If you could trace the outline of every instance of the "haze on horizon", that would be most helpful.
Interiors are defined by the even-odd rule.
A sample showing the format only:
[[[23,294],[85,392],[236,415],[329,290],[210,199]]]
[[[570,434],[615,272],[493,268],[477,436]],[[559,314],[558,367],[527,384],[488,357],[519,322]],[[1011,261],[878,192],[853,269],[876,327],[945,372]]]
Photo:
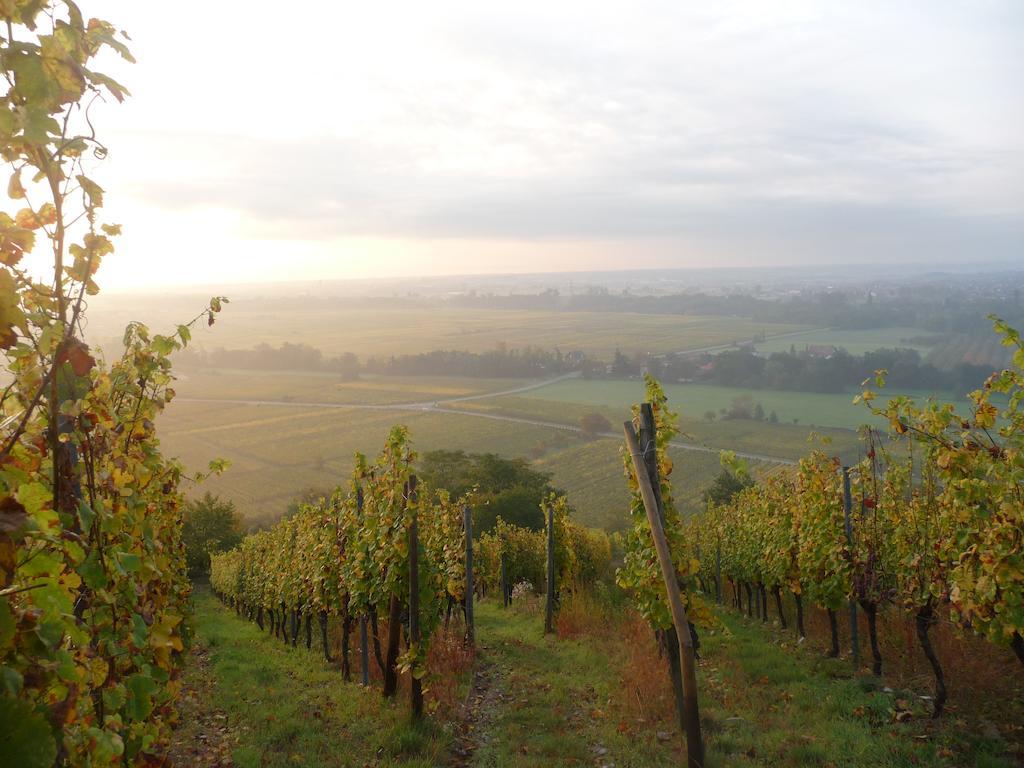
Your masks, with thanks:
[[[130,32],[138,65],[112,68],[134,94],[126,104],[103,107],[97,123],[112,152],[96,175],[108,192],[108,216],[126,226],[116,254],[105,262],[100,284],[113,290],[143,285],[617,269],[898,262],[1014,264],[1024,245],[1024,6],[1014,0],[940,4],[925,1],[822,3],[523,2],[500,10],[477,3],[307,3],[291,16],[274,4],[180,1],[171,15],[149,4],[118,0],[90,9]]]

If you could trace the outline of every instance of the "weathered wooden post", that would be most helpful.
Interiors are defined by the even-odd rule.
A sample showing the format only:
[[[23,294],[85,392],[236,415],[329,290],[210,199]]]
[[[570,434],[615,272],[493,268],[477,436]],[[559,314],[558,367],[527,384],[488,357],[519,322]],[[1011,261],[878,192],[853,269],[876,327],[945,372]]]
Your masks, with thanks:
[[[507,573],[505,557],[503,551],[500,557],[500,574],[501,590],[503,598],[503,607],[508,607],[511,603],[510,595],[511,591],[507,581]]]
[[[719,605],[723,605],[723,587],[721,567],[721,546],[720,543],[716,549],[716,600]]]
[[[409,641],[411,646],[418,649],[421,641],[419,619],[418,531],[416,497],[416,477],[412,474],[409,479],[407,502],[411,508],[411,518],[408,531],[409,561]],[[415,720],[421,719],[423,714],[423,698],[421,681],[413,668],[410,672],[411,712]]]
[[[548,634],[553,632],[553,625],[555,578],[554,545],[554,525],[553,504],[549,504],[546,509],[547,527],[547,588],[544,633]]]
[[[664,530],[665,520],[657,455],[657,430],[651,403],[643,403],[640,407],[639,432],[638,438],[641,449],[646,476],[653,492],[659,520]],[[663,631],[669,666],[669,672],[675,700],[680,729],[685,732],[685,702],[681,668],[679,660],[679,642],[675,627],[669,627]]]
[[[361,663],[361,679],[363,687],[368,687],[369,683],[369,655],[367,625],[367,617],[363,615],[360,619],[360,641]]]
[[[465,598],[466,638],[470,645],[475,644],[474,607],[473,551],[472,524],[472,510],[468,505],[463,509],[464,519],[464,528],[466,545],[465,560],[466,577]]]
[[[686,611],[682,601],[675,567],[672,561],[664,531],[658,501],[648,474],[642,450],[632,423],[628,421],[623,424],[626,440],[633,465],[666,588],[675,631],[679,641],[678,647],[684,698],[684,720],[687,745],[688,768],[704,768],[704,747],[701,730],[697,692],[695,654]]]
[[[364,688],[369,686],[369,650],[367,624],[368,620],[365,613],[359,618],[360,648],[361,682]],[[356,491],[356,496],[357,514],[362,521],[365,500],[363,490],[361,486],[357,486]]]
[[[848,466],[843,466],[842,470],[843,478],[843,498],[845,529],[846,538],[852,554],[853,544],[852,501],[850,475]],[[855,671],[859,669],[860,663],[857,611],[857,605],[854,597],[851,593],[849,605],[850,634],[852,662]]]

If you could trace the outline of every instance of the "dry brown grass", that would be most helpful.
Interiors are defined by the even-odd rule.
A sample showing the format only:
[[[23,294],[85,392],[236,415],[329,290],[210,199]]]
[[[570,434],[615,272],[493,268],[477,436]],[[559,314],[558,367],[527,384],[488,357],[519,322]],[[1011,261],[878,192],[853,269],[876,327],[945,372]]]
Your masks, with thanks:
[[[1007,719],[1009,708],[1024,717],[1024,669],[1009,649],[997,646],[981,637],[966,634],[957,628],[945,610],[930,633],[932,644],[942,665],[949,697],[946,709],[951,713],[964,712],[998,721]],[[930,694],[935,686],[932,671],[920,647],[912,614],[889,607],[878,614],[879,646],[883,661],[883,678],[890,687],[910,690],[920,694]],[[829,635],[827,615],[823,610],[813,607],[804,611],[809,643],[827,648]],[[861,662],[870,667],[871,657],[866,620],[863,611],[858,610],[858,628]],[[839,612],[840,647],[844,655],[851,653],[848,613],[845,609]],[[770,604],[769,615],[775,620],[774,606]],[[786,604],[787,613],[792,611],[792,604]]]
[[[427,661],[428,674],[424,680],[424,697],[428,711],[436,713],[443,719],[448,719],[455,710],[459,702],[459,690],[467,680],[475,659],[475,650],[464,643],[465,629],[464,623],[454,617],[448,628],[438,627],[431,641]],[[340,670],[342,631],[340,619],[332,617],[329,627],[329,640],[332,656],[332,664]],[[361,669],[358,622],[350,636],[350,659],[353,683],[361,681]],[[371,629],[368,625],[368,643],[370,656],[369,671],[370,687],[380,690],[383,683],[383,676],[374,655]],[[398,699],[407,699],[409,695],[409,675],[399,675]],[[379,629],[382,653],[386,644],[388,629],[387,621],[381,619]],[[313,652],[319,652],[319,629],[315,627]],[[405,651],[404,637],[399,651]]]

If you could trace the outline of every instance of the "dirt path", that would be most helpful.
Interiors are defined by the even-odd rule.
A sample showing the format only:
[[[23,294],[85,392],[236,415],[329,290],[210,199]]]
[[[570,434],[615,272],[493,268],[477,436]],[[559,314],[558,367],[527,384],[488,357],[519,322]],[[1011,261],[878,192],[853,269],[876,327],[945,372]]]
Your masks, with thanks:
[[[483,658],[474,673],[474,679],[466,698],[459,712],[457,733],[452,748],[452,759],[449,765],[455,768],[466,768],[473,764],[474,753],[489,740],[491,727],[504,699],[502,680],[499,670],[495,664]]]
[[[230,755],[239,739],[234,725],[223,711],[212,707],[212,690],[215,683],[207,648],[197,641],[191,649],[189,666],[177,704],[179,719],[179,725],[172,734],[168,757],[168,765],[196,768],[229,768],[235,765]]]

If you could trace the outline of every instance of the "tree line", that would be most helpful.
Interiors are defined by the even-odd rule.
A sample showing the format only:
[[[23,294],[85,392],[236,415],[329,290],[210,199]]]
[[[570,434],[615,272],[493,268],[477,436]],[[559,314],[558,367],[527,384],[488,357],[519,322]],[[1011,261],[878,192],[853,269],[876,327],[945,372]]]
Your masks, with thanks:
[[[471,292],[447,299],[445,303],[456,306],[544,311],[571,311],[722,316],[747,318],[763,323],[792,323],[846,329],[864,329],[890,327],[915,327],[935,333],[985,334],[988,330],[988,315],[996,313],[1014,324],[1024,322],[1024,304],[1021,297],[1022,286],[1019,276],[1011,276],[1009,282],[1017,281],[1018,289],[1012,290],[1004,279],[968,292],[960,286],[930,285],[928,291],[909,284],[881,292],[868,288],[837,290],[803,290],[794,296],[769,298],[742,292],[723,294],[696,292],[660,295],[642,295],[628,291],[614,292],[604,288],[592,288],[583,293],[567,295],[552,288],[535,294],[501,295]]]
[[[581,353],[536,348],[508,349],[503,346],[484,352],[445,350],[385,357],[372,357],[363,362],[352,352],[330,357],[308,344],[285,343],[277,347],[264,343],[247,350],[183,348],[176,356],[176,362],[184,366],[276,371],[315,371],[336,373],[345,379],[356,379],[362,374],[417,376],[437,375],[494,378],[539,378],[577,371],[585,378],[633,378],[647,372],[665,381],[688,381],[735,387],[829,393],[848,391],[852,382],[859,382],[883,367],[890,372],[890,384],[902,388],[952,392],[962,395],[990,370],[982,365],[959,363],[948,369],[939,368],[923,360],[919,352],[911,348],[883,348],[853,356],[841,348],[822,350],[799,350],[792,344],[789,351],[760,355],[750,346],[699,355],[677,354],[658,356],[641,353],[627,355],[617,350],[609,364]]]
[[[932,391],[947,391],[962,395],[972,390],[981,379],[991,371],[990,367],[961,363],[945,371],[925,362],[917,350],[909,348],[884,348],[853,356],[841,348],[816,351],[798,350],[792,345],[790,350],[763,356],[748,348],[728,350],[712,355],[693,356],[677,355],[650,359],[640,366],[639,361],[617,360],[613,370],[621,375],[637,375],[644,370],[664,380],[693,381],[724,386],[764,389],[830,393],[844,392],[882,368],[887,370],[890,385],[904,389],[926,389]]]
[[[177,364],[188,367],[227,368],[274,371],[310,371],[335,373],[345,379],[356,379],[362,374],[420,376],[456,376],[490,378],[540,378],[573,371],[585,371],[604,365],[590,360],[581,352],[565,352],[532,347],[509,349],[502,345],[485,352],[446,350],[360,359],[351,352],[329,357],[318,349],[307,344],[286,342],[277,347],[264,343],[249,349],[190,349],[182,351],[176,358]]]

